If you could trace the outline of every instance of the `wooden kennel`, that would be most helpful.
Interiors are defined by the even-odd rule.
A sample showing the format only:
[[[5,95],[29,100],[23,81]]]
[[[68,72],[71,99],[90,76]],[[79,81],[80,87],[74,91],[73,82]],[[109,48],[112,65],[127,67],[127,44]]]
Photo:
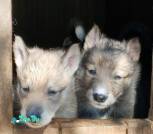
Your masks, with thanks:
[[[152,90],[150,103],[151,105],[149,115],[147,119],[124,119],[120,121],[116,122],[109,120],[88,120],[74,119],[70,120],[64,119],[58,119],[54,120],[51,124],[44,128],[40,129],[26,129],[13,126],[10,121],[12,116],[12,25],[11,12],[12,14],[11,7],[11,0],[0,0],[0,134],[88,134],[141,134],[153,134],[153,87]],[[153,83],[153,75],[152,77],[152,85]]]

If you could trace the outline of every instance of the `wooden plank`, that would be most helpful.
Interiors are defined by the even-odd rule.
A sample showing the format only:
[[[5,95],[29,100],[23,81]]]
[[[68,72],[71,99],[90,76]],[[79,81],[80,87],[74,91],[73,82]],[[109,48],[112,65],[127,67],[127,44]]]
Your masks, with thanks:
[[[30,128],[18,127],[14,127],[13,134],[43,134],[43,130],[45,129],[34,129]]]
[[[54,123],[49,124],[47,127],[39,129],[33,129],[19,128],[15,128],[14,130],[14,134],[55,134],[92,134],[96,132],[96,134],[152,134],[151,127],[151,121],[149,120],[130,119],[124,119],[120,121],[102,120],[96,120],[78,119],[56,119],[52,122]]]
[[[126,122],[128,126],[127,130],[128,134],[152,134],[151,131],[151,125],[150,121],[146,120],[140,120],[136,119],[138,120],[132,119],[134,120],[127,120]]]
[[[59,134],[59,128],[60,128],[57,122],[55,121],[52,122],[52,123],[45,127],[37,129],[28,128],[21,126],[23,127],[14,127],[13,133],[16,134]]]
[[[11,7],[11,0],[0,0],[0,134],[12,134],[12,126],[10,122],[10,121],[12,114],[12,95],[11,91],[12,85],[12,26]]]
[[[62,134],[83,134],[85,133],[92,134],[96,132],[96,134],[152,134],[151,131],[151,126],[150,121],[146,120],[132,119],[123,119],[120,121],[102,120],[78,120],[80,119],[72,121],[64,122],[63,122],[61,127],[62,129]]]
[[[95,134],[93,133],[98,134],[126,134],[126,129],[122,127],[120,129],[119,125],[118,127],[114,127],[110,126],[109,127],[103,126],[99,127],[93,127],[95,128],[91,127],[86,127],[72,128],[65,128],[62,130],[62,134]]]
[[[148,119],[149,123],[150,121],[151,129],[151,134],[153,134],[153,121]]]
[[[16,127],[14,130],[14,134],[95,134],[93,133],[100,134],[152,134],[151,129],[151,121],[149,120],[130,119],[122,119],[121,121],[103,120],[96,120],[78,119],[56,119],[52,122],[54,123],[49,124],[47,127],[39,129],[35,129],[19,128]]]
[[[153,121],[153,70],[152,72],[151,85],[151,92],[150,105],[149,118],[149,119]],[[152,54],[152,71],[153,69],[153,52]]]
[[[109,120],[82,120],[76,119],[78,120],[68,121],[62,122],[61,127],[62,130],[61,131],[62,134],[95,134],[93,133],[100,134],[126,134],[126,124],[124,122],[120,121],[121,122],[116,122]]]
[[[60,134],[60,128],[61,128],[59,123],[55,121],[56,122],[54,122],[50,125],[49,125],[44,129],[43,134]]]

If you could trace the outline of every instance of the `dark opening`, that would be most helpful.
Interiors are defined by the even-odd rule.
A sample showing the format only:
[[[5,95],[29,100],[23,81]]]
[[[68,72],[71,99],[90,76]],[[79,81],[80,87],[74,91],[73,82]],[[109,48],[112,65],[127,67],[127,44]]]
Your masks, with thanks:
[[[91,22],[97,23],[108,36],[117,39],[130,38],[134,36],[139,36],[142,44],[142,50],[140,62],[142,67],[141,78],[137,91],[138,92],[136,110],[136,118],[147,118],[150,101],[151,74],[151,66],[152,62],[151,58],[152,52],[152,42],[153,36],[151,37],[153,30],[153,3],[143,0],[125,0],[127,1],[120,0],[116,1],[108,0],[62,0],[28,0],[13,0],[13,29],[14,33],[22,36],[26,43],[39,46],[45,48],[57,47],[61,47],[64,39],[68,34],[67,29],[69,22],[71,18],[76,17],[81,19],[87,26]],[[132,22],[136,23],[131,25],[131,30],[137,24],[142,28],[139,33],[134,32],[127,36],[126,33],[127,29],[122,28],[126,25]]]

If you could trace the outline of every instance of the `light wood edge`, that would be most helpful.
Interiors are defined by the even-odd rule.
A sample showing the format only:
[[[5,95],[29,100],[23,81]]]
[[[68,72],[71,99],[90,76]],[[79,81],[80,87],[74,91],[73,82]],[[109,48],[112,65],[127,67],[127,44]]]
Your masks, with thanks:
[[[12,126],[10,121],[12,116],[12,76],[12,1],[10,0],[0,0],[0,134],[12,134]]]

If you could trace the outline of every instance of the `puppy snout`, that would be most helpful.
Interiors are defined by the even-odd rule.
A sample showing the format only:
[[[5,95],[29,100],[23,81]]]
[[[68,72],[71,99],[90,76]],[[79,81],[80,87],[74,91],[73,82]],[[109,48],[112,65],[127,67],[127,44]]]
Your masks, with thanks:
[[[105,94],[100,94],[94,93],[93,96],[94,100],[98,102],[105,102],[108,97],[109,96],[103,95]]]
[[[41,118],[41,115],[43,111],[42,108],[43,107],[32,105],[28,107],[26,112],[26,116],[30,118],[33,114],[34,115],[38,117],[39,118]]]

